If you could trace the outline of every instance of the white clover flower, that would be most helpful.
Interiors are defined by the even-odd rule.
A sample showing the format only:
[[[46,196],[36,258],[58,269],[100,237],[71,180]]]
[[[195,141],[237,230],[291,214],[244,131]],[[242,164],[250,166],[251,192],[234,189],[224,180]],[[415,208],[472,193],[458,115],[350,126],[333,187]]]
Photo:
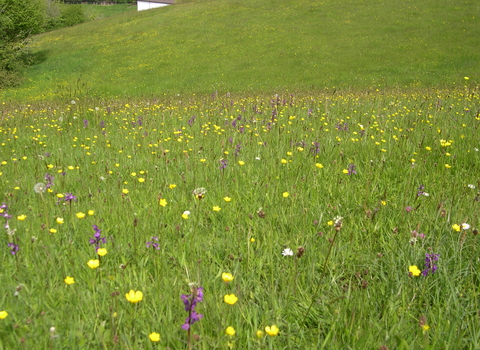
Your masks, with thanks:
[[[290,248],[287,248],[283,250],[282,253],[283,256],[293,256],[294,253],[293,252]]]
[[[461,226],[463,230],[468,230],[471,226],[467,223],[462,223]]]
[[[187,210],[183,212],[183,214],[188,216],[189,214],[190,216],[190,211]]]
[[[476,186],[472,184],[468,184],[467,187],[471,189],[475,189],[476,187]]]

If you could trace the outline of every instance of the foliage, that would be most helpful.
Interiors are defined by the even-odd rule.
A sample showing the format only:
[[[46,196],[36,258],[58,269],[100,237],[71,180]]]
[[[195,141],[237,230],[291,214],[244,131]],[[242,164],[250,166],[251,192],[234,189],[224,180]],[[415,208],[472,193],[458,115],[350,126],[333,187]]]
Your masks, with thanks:
[[[456,89],[393,90],[291,94],[189,94],[143,99],[76,98],[55,102],[1,103],[2,121],[0,128],[0,216],[0,282],[3,292],[0,302],[0,347],[4,349],[147,349],[152,348],[197,349],[479,349],[480,343],[478,306],[480,273],[477,244],[480,221],[479,166],[480,90],[467,79]]]
[[[43,24],[43,3],[39,0],[0,0],[0,89],[9,86],[17,85],[20,81],[20,72],[25,66],[28,60],[27,50],[29,41],[27,39],[32,35],[40,32]]]

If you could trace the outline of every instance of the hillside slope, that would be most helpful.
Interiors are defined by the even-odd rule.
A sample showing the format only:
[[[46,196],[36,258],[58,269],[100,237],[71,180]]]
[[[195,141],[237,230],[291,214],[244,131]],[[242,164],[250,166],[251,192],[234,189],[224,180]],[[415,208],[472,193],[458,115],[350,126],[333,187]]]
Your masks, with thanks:
[[[475,0],[412,1],[302,0],[261,1],[255,0],[209,0],[175,5],[164,8],[120,15],[41,35],[34,39],[33,49],[38,61],[26,74],[28,78],[24,85],[0,94],[2,99],[46,99],[87,94],[101,96],[141,96],[168,93],[207,93],[215,91],[246,91],[257,92],[281,89],[290,91],[337,87],[432,86],[458,84],[467,75],[471,82],[477,82],[480,75],[480,4]]]

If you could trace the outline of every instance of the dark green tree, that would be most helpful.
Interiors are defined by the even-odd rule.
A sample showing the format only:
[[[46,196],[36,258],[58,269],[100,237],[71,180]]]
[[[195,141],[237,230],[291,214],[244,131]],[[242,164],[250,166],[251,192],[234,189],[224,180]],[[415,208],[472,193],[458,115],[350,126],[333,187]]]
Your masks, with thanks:
[[[41,32],[44,22],[45,4],[44,0],[0,0],[0,88],[13,85],[19,82],[19,72],[23,66],[27,63],[28,38],[32,35]]]

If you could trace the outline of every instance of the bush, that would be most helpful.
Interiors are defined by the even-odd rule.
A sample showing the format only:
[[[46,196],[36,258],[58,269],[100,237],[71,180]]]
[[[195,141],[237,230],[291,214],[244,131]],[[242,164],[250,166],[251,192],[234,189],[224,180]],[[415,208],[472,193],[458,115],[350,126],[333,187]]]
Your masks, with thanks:
[[[62,27],[66,27],[76,25],[82,23],[86,21],[86,17],[82,9],[81,5],[70,5],[62,8],[62,16],[61,14]]]

